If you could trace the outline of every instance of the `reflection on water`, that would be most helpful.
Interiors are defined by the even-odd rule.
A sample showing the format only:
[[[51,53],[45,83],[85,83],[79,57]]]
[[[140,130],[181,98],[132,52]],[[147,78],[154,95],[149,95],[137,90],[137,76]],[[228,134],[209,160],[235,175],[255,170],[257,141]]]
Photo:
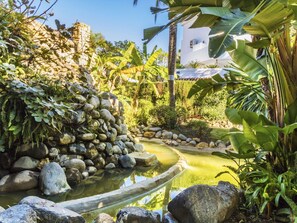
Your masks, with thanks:
[[[132,170],[122,169],[102,170],[98,171],[95,175],[83,181],[84,182],[75,187],[70,191],[60,195],[48,197],[44,196],[37,189],[24,192],[16,192],[12,193],[0,194],[0,206],[5,207],[18,203],[23,197],[31,195],[42,197],[57,202],[85,197],[104,193],[126,187],[139,182],[156,176],[164,172],[177,162],[178,158],[176,154],[172,152],[169,148],[157,144],[147,143],[143,143],[145,148],[148,152],[156,154],[158,158],[159,162],[156,166],[150,167],[138,167]]]
[[[129,201],[106,208],[87,213],[83,215],[86,218],[87,222],[91,222],[100,213],[107,213],[112,216],[116,216],[117,212],[122,208],[128,206],[136,206],[145,208],[149,210],[157,211],[162,217],[167,211],[167,206],[168,202],[184,189],[194,185],[199,184],[215,185],[221,180],[230,182],[237,185],[236,181],[230,176],[225,174],[217,178],[214,177],[220,172],[226,170],[224,165],[228,166],[233,166],[234,164],[232,161],[226,160],[212,155],[208,153],[202,153],[180,152],[184,156],[188,163],[188,167],[182,174],[178,176],[169,183],[163,187],[145,196],[136,198],[132,198]],[[150,143],[146,143],[146,146],[155,145]]]

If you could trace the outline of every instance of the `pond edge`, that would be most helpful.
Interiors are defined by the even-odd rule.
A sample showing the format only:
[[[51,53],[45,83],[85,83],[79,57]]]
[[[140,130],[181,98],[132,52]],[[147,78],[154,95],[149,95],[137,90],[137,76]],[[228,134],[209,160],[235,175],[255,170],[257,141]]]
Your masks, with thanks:
[[[144,195],[149,192],[161,187],[183,172],[186,168],[187,164],[186,159],[181,155],[179,151],[171,147],[167,146],[174,152],[179,156],[178,162],[171,167],[165,172],[155,177],[137,183],[130,186],[109,192],[102,194],[86,197],[78,199],[61,202],[57,204],[58,206],[69,209],[78,213],[83,213],[92,211],[109,206],[122,202],[122,201],[131,199],[133,197]]]

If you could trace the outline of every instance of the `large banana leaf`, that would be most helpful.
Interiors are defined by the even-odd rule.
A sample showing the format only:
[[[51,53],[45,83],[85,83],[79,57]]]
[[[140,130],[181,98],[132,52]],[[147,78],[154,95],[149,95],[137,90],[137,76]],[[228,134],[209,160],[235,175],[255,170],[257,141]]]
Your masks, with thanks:
[[[251,24],[244,27],[244,28],[249,34],[254,35],[265,36],[270,37],[272,36],[274,31],[280,28],[285,24],[289,24],[294,17],[294,13],[293,10],[287,7],[283,4],[279,2],[275,1],[271,1],[268,6],[267,6],[255,16],[251,19]]]
[[[253,48],[246,45],[246,41],[242,40],[239,40],[229,48],[228,47],[228,51],[234,63],[235,62],[241,69],[241,70],[245,72],[252,80],[257,81],[262,78],[268,76],[268,72],[266,67],[264,67],[256,57],[256,52]]]
[[[239,9],[231,10],[227,8],[219,7],[200,7],[202,14],[212,15],[221,17],[222,19],[212,27],[210,33],[209,52],[209,56],[216,58],[223,54],[225,51],[225,49],[231,45],[233,41],[233,35],[238,35],[242,34],[243,30],[243,26],[251,20],[263,6],[263,4],[259,4],[257,8],[254,9],[252,13],[243,12]]]

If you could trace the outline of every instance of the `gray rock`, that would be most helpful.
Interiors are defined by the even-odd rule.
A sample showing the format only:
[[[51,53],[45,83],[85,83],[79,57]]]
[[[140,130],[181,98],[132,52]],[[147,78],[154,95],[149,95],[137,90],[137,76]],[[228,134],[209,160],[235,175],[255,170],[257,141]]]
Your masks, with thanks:
[[[83,133],[85,134],[78,135],[78,137],[80,140],[87,141],[91,141],[95,139],[96,138],[96,134],[92,133]]]
[[[65,161],[68,160],[75,159],[79,159],[83,160],[83,156],[79,155],[68,155],[64,154],[59,157],[60,165],[64,166]]]
[[[160,223],[160,216],[158,213],[145,210],[145,209],[137,207],[128,207],[121,209],[117,214],[117,218],[116,223]]]
[[[187,137],[185,135],[181,134],[180,135],[179,133],[178,138],[184,141],[188,140],[187,139]]]
[[[232,185],[228,182],[219,182],[218,186],[199,185],[193,186],[185,190],[176,196],[168,205],[168,209],[177,220],[184,223],[217,223],[226,221],[238,207],[239,195],[237,189]]]
[[[132,168],[136,165],[136,161],[135,158],[134,158],[127,154],[128,155],[123,155],[119,157],[119,162],[123,168]]]
[[[179,223],[172,215],[169,211],[168,213],[167,213],[164,215],[162,223]]]
[[[83,178],[85,179],[89,177],[89,173],[86,171],[85,170],[82,174]]]
[[[135,147],[135,151],[138,152],[143,152],[144,150],[144,146],[141,144],[137,143],[133,146]]]
[[[85,170],[86,170],[86,166],[84,161],[79,159],[70,159],[72,160],[67,160],[64,162],[64,166],[68,169],[74,168],[78,169],[81,173]]]
[[[69,152],[74,153],[72,154],[82,155],[86,154],[87,150],[84,144],[82,143],[78,144],[71,144],[69,147]]]
[[[196,146],[197,142],[195,140],[191,140],[189,143],[190,145],[195,146]]]
[[[107,139],[107,135],[105,134],[99,134],[98,137],[100,141],[106,141]]]
[[[155,134],[155,138],[161,138],[162,134],[162,133],[163,132],[159,131]]]
[[[87,160],[84,160],[85,165],[88,166],[94,166],[94,162],[90,159],[85,159]]]
[[[94,95],[93,94],[89,101],[89,103],[93,105],[95,109],[99,107],[100,105],[100,101],[98,97]]]
[[[0,179],[0,192],[9,192],[18,191],[29,190],[37,187],[38,185],[38,179],[39,173],[27,170],[17,173],[8,175],[7,175]]]
[[[110,101],[111,100],[102,99],[101,102],[101,108],[108,109],[110,109],[112,105]]]
[[[135,151],[135,147],[133,142],[125,142],[126,147],[132,151]]]
[[[171,142],[172,147],[173,146],[178,146],[179,144],[177,141],[173,140]]]
[[[115,128],[111,128],[111,130],[110,141],[113,142],[117,139],[117,130]]]
[[[172,138],[173,140],[177,140],[178,139],[178,135],[177,134],[173,134]]]
[[[152,127],[147,129],[149,130],[147,131],[157,132],[162,130],[162,128],[158,127]]]
[[[113,154],[120,154],[118,155],[122,154],[122,151],[119,146],[116,145],[112,147]]]
[[[106,144],[104,143],[98,143],[100,144],[96,145],[97,150],[99,150],[101,152],[105,151],[106,147]]]
[[[57,157],[59,154],[59,149],[58,149],[54,147],[52,147],[49,151],[49,157],[53,159]]]
[[[106,169],[114,169],[116,167],[114,163],[110,163],[106,165],[105,168]]]
[[[187,138],[186,141],[188,143],[192,141],[192,138]]]
[[[124,142],[128,141],[128,139],[127,135],[118,135],[117,138],[118,141],[123,141]]]
[[[166,131],[162,133],[163,140],[164,139],[172,139],[173,133],[168,131]]]
[[[28,170],[36,170],[39,163],[39,160],[32,158],[28,156],[22,156],[24,157],[20,157],[13,165],[11,170],[15,172],[17,171]]]
[[[85,107],[83,108],[85,112],[89,112],[93,110],[94,109],[94,105],[87,103],[83,106]]]
[[[63,133],[63,134],[59,136],[59,143],[62,145],[67,145],[75,142],[75,136],[67,133]]]
[[[197,143],[201,142],[201,139],[200,138],[193,138],[193,141],[194,139]]]
[[[97,172],[97,168],[93,166],[88,166],[86,170],[89,174],[89,175],[93,175]]]
[[[37,213],[28,205],[27,204],[24,204],[20,205],[16,205],[11,207],[0,213],[0,222],[3,223],[35,223],[39,222],[38,219]]]
[[[54,162],[45,165],[41,171],[39,179],[39,186],[41,191],[46,195],[53,195],[63,193],[70,189],[71,189],[67,182],[67,180],[64,172],[60,165]]]
[[[16,156],[19,157],[25,156],[29,156],[36,159],[41,159],[45,158],[48,154],[49,152],[47,146],[43,143],[35,144],[37,143],[31,144],[33,143],[27,143],[29,144],[24,144],[18,147],[17,146]]]
[[[4,208],[0,206],[0,213],[4,211],[6,210]]]
[[[106,121],[110,121],[114,118],[110,112],[109,110],[105,109],[101,109],[100,112],[100,114],[103,120],[104,119]]]
[[[99,119],[100,117],[100,112],[96,110],[92,110],[90,114],[91,114],[91,116],[95,119]]]
[[[146,152],[135,152],[128,154],[136,160],[136,165],[139,166],[144,166],[149,167],[147,166],[152,166],[158,163],[158,162],[157,158],[155,154],[153,154]]]
[[[85,221],[82,216],[70,210],[57,205],[54,202],[32,196],[30,196],[21,200],[20,203],[22,205],[27,205],[31,207],[37,214],[38,217],[40,221],[46,223],[46,222],[59,223],[85,223]]]
[[[113,218],[109,215],[105,213],[100,213],[97,217],[93,222],[94,223],[114,223]]]
[[[87,100],[84,96],[80,95],[75,95],[75,98],[81,103],[85,103]]]
[[[125,155],[129,153],[128,149],[127,148],[123,148],[125,149],[122,149],[122,154]]]
[[[121,131],[119,133],[123,135],[126,135],[128,132],[128,128],[126,124],[120,124]]]
[[[65,173],[67,180],[68,184],[71,186],[75,186],[79,184],[82,180],[83,178],[82,174],[78,169],[74,168],[69,168],[71,169],[67,169]]]

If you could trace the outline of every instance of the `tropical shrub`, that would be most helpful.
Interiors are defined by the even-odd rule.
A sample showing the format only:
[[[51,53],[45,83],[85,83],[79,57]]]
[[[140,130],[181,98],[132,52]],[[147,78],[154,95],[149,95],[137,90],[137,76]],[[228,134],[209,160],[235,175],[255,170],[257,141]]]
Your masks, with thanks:
[[[162,106],[157,106],[150,110],[149,113],[151,116],[153,125],[162,126],[168,128],[174,128],[176,123],[177,118],[177,114],[175,110],[169,106],[165,105],[160,105]]]
[[[284,127],[280,127],[266,118],[265,116],[256,114],[257,113],[246,111],[241,111],[233,109],[227,109],[226,114],[230,121],[235,124],[241,124],[244,130],[233,129],[229,134],[232,145],[236,151],[236,153],[228,151],[225,153],[212,153],[224,158],[231,159],[236,163],[238,168],[229,167],[233,172],[237,174],[239,180],[239,184],[245,191],[246,198],[248,207],[256,207],[260,214],[265,211],[270,215],[273,210],[278,209],[278,214],[287,214],[283,220],[293,218],[297,222],[297,190],[296,167],[296,155],[288,152],[293,144],[294,134],[297,128],[297,102],[288,107],[288,111],[285,115],[285,123]],[[283,139],[288,142],[284,143]]]
[[[136,121],[139,125],[143,125],[147,126],[150,122],[151,118],[150,117],[150,110],[152,110],[154,106],[152,102],[147,100],[141,99],[139,101],[139,107],[137,111],[136,117]]]

